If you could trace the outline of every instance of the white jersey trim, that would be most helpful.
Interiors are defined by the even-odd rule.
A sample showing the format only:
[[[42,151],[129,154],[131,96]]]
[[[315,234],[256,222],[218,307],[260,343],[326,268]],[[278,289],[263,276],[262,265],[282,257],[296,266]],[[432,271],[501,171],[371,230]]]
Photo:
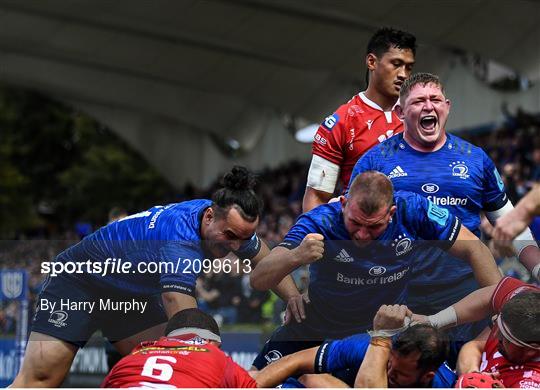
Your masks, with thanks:
[[[363,102],[367,105],[371,107],[380,111],[384,112],[387,123],[392,123],[392,113],[395,108],[398,104],[398,102],[393,106],[391,111],[385,111],[376,103],[371,100],[365,95],[365,91],[363,91],[358,94],[358,95]]]
[[[524,231],[515,238],[513,242],[513,245],[518,255],[518,259],[523,249],[529,246],[538,246],[533,237],[531,230],[527,227]],[[486,216],[492,225],[495,226],[496,220],[501,217],[505,214],[514,209],[512,202],[509,199],[502,208],[494,211],[486,212]]]
[[[336,187],[340,170],[340,166],[317,155],[313,155],[307,179],[307,186],[316,190],[323,191],[329,193],[333,193]]]

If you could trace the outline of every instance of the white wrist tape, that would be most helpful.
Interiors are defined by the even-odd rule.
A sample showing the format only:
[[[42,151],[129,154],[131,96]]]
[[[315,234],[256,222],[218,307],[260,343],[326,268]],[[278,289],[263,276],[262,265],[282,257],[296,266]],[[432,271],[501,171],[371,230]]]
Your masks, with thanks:
[[[404,321],[404,325],[400,328],[394,329],[389,329],[375,330],[367,331],[371,338],[378,337],[390,338],[399,333],[400,333],[405,330],[409,327],[411,323],[411,319],[409,317],[405,317]]]
[[[540,263],[536,265],[531,272],[532,276],[538,281],[540,282]]]
[[[448,326],[455,326],[457,323],[457,314],[453,306],[451,306],[433,315],[427,317],[431,325],[437,328],[442,328]]]

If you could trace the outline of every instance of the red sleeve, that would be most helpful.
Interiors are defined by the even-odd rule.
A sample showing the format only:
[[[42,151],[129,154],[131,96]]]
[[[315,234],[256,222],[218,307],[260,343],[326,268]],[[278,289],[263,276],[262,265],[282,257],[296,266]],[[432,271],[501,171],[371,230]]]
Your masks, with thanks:
[[[223,377],[222,388],[257,388],[257,384],[255,380],[249,375],[247,371],[234,362],[231,358],[227,356],[226,364]]]
[[[523,291],[540,290],[539,288],[533,285],[524,283],[524,282],[514,278],[510,277],[504,277],[498,284],[493,295],[491,300],[492,308],[494,313],[499,313],[506,302],[519,293]]]
[[[326,117],[319,127],[313,141],[312,148],[312,154],[317,155],[331,162],[341,166],[344,158],[343,146],[345,142],[347,129],[347,105],[343,105],[334,113]]]

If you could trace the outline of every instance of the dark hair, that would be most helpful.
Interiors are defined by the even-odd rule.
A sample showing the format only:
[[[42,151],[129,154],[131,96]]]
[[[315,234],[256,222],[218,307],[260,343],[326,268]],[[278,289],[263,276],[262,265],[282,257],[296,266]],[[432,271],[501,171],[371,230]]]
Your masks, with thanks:
[[[411,89],[416,85],[420,83],[423,87],[428,84],[434,84],[439,87],[444,95],[444,88],[441,81],[439,77],[433,74],[429,73],[414,73],[410,78],[406,79],[403,83],[400,90],[400,103],[402,107]]]
[[[520,340],[527,343],[540,343],[540,291],[526,291],[516,295],[507,302],[503,307],[501,313],[502,319],[513,335]]]
[[[111,221],[115,221],[123,217],[127,216],[127,213],[125,209],[118,207],[113,207],[109,212],[108,216],[108,220]]]
[[[225,174],[222,180],[223,187],[215,192],[212,196],[213,205],[212,206],[218,218],[225,216],[231,207],[236,208],[242,217],[249,222],[253,222],[260,216],[262,207],[261,202],[253,190],[256,183],[254,176],[249,172],[247,168],[240,166],[234,166],[231,171]]]
[[[449,344],[448,339],[444,332],[428,324],[415,324],[404,331],[394,340],[392,349],[401,355],[406,356],[412,353],[419,352],[420,356],[417,362],[417,367],[425,372],[428,371],[435,371],[446,359],[449,353]]]
[[[383,207],[390,207],[393,203],[393,186],[391,182],[383,173],[376,171],[366,171],[357,176],[353,181],[349,190],[349,200],[357,202],[360,209],[361,210],[368,215],[370,215],[378,211]]]
[[[374,54],[379,58],[393,47],[401,49],[410,49],[416,55],[416,40],[415,36],[408,32],[403,31],[388,27],[383,27],[376,31],[369,41],[367,46],[367,50],[366,54]]]
[[[219,336],[220,332],[219,328],[213,317],[197,308],[188,308],[190,309],[185,309],[178,312],[171,317],[168,322],[165,331],[165,335],[169,334],[173,331],[177,329],[186,327],[210,330],[210,331]]]

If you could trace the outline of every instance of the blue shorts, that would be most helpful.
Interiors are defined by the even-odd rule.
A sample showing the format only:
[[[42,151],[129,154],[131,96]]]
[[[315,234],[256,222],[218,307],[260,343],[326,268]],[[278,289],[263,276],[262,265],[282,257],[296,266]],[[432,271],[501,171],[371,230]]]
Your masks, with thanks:
[[[162,305],[160,295],[141,296],[129,295],[95,283],[83,277],[76,277],[69,275],[61,275],[48,278],[37,300],[35,313],[31,330],[57,338],[82,348],[96,330],[101,330],[103,335],[112,343],[119,341],[159,324],[167,322],[167,317]]]

